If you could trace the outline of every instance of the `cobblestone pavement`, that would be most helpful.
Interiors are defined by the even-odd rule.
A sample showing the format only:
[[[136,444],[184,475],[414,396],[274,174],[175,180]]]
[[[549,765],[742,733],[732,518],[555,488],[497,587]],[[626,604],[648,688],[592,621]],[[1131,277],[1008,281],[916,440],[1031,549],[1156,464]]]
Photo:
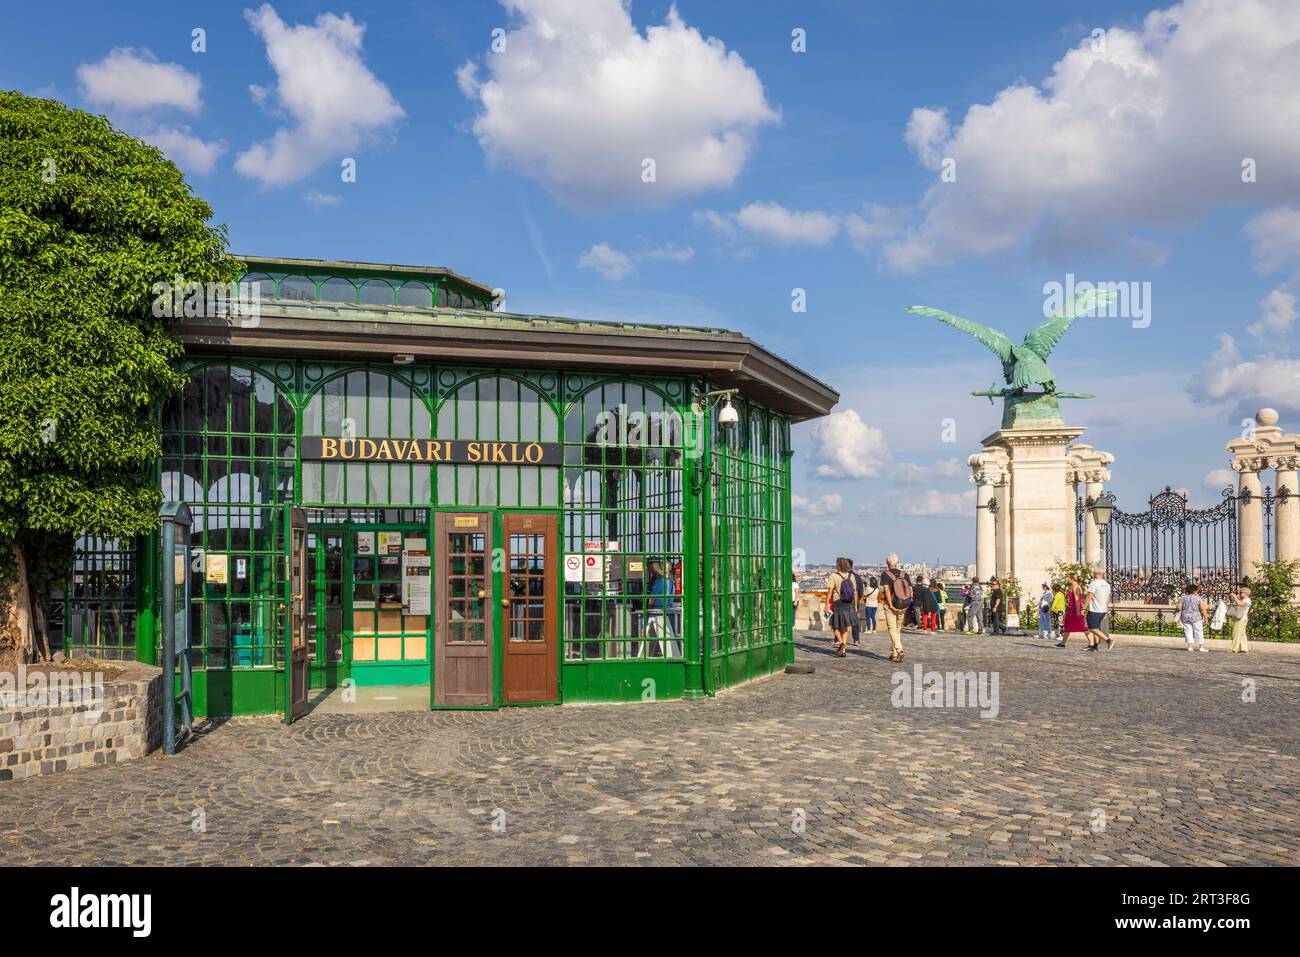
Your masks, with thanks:
[[[824,639],[800,635],[799,659],[816,665],[815,675],[781,675],[727,692],[714,701],[378,715],[316,715],[287,728],[273,719],[234,719],[203,735],[179,756],[0,784],[0,863],[345,864],[839,864],[1300,864],[1300,658],[1124,647],[1093,654],[1030,639],[907,636],[908,660],[901,668],[882,657],[888,641],[875,635],[843,660],[832,659]],[[971,708],[894,708],[890,675],[917,664],[936,671],[990,671],[999,676],[999,714],[984,720]],[[1254,682],[1255,703],[1241,700],[1246,681]],[[192,828],[196,808],[205,815],[205,832]]]

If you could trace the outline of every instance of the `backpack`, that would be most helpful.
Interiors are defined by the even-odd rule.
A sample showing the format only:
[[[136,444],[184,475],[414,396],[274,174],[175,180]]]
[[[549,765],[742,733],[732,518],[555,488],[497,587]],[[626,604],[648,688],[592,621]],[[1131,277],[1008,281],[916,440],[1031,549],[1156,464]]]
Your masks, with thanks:
[[[906,572],[893,573],[888,588],[891,606],[897,610],[904,610],[912,605],[914,596],[912,583],[907,579]],[[891,572],[887,570],[882,577],[890,576]]]
[[[852,573],[848,576],[842,576],[839,588],[839,600],[855,604],[857,600],[856,573]]]

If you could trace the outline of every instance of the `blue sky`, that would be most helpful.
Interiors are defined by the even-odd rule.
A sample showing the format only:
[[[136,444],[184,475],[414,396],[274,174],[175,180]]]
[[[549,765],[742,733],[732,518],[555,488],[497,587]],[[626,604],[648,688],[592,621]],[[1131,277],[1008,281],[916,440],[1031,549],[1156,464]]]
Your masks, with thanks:
[[[1150,284],[1149,323],[1122,317],[1081,319],[1050,360],[1062,389],[1097,393],[1096,400],[1064,402],[1068,422],[1089,428],[1082,440],[1116,455],[1111,487],[1132,510],[1168,483],[1208,502],[1226,481],[1224,443],[1240,434],[1242,416],[1272,404],[1290,429],[1300,428],[1300,362],[1294,336],[1300,262],[1300,5],[1291,0],[1193,0],[1177,5],[1125,2],[633,2],[278,2],[271,5],[65,2],[12,7],[0,43],[0,85],[93,109],[165,148],[228,227],[236,252],[444,265],[507,290],[507,309],[601,319],[718,325],[740,330],[838,388],[844,397],[834,417],[796,429],[796,543],[814,562],[842,554],[964,561],[973,559],[973,500],[964,460],[998,424],[997,408],[968,393],[997,377],[996,359],[958,331],[902,312],[912,302],[936,306],[1020,335],[1043,317],[1044,284],[1066,280]],[[356,160],[356,182],[341,180],[343,159]],[[656,159],[655,182],[642,180],[643,157]],[[793,290],[804,290],[807,311],[792,312]],[[201,28],[206,52],[191,49]]]

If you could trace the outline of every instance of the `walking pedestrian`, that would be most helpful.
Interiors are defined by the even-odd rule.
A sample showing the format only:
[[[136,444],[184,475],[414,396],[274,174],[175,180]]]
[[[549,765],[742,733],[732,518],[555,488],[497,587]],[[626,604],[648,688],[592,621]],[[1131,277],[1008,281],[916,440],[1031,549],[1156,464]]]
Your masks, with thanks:
[[[853,572],[851,559],[841,557],[836,559],[836,571],[830,576],[827,593],[827,602],[832,631],[838,646],[837,657],[845,657],[848,638],[850,633],[857,625],[857,594],[856,577]]]
[[[971,600],[971,589],[969,584],[961,588],[962,607],[959,616],[958,626],[964,635],[971,633],[969,611]]]
[[[1005,612],[1005,603],[1002,585],[997,577],[990,578],[989,611],[990,629],[992,634],[1005,634],[1005,629],[1003,616]]]
[[[971,583],[969,594],[968,621],[971,627],[970,634],[983,634],[984,592],[978,579],[974,579]]]
[[[878,579],[873,576],[869,578],[863,597],[863,620],[864,630],[868,633],[875,633],[877,629],[877,615],[880,591]]]
[[[1110,610],[1110,603],[1112,591],[1111,586],[1105,579],[1103,569],[1094,569],[1092,582],[1088,585],[1088,599],[1087,618],[1089,643],[1095,650],[1100,640],[1106,641],[1108,651],[1112,649],[1115,643],[1113,639],[1105,630],[1107,616]]]
[[[1066,597],[1064,589],[1060,583],[1053,583],[1053,596],[1050,608],[1051,622],[1052,629],[1058,642],[1064,635],[1062,628],[1064,614],[1066,606]]]
[[[1065,595],[1065,605],[1062,636],[1055,646],[1064,648],[1070,634],[1086,634],[1088,629],[1085,614],[1086,596],[1077,576],[1072,574],[1068,578],[1068,584]],[[1097,650],[1089,642],[1089,650]]]
[[[914,594],[913,586],[908,574],[898,568],[899,560],[896,554],[891,553],[886,558],[886,567],[881,576],[880,608],[891,640],[890,661],[901,662],[905,656],[901,638],[901,631],[904,615],[913,604]]]
[[[1231,594],[1227,615],[1228,620],[1231,624],[1232,634],[1231,651],[1235,653],[1248,653],[1249,647],[1247,636],[1247,622],[1251,601],[1251,589],[1244,585]]]
[[[1203,653],[1207,650],[1204,645],[1204,626],[1208,616],[1208,609],[1205,600],[1199,593],[1199,586],[1194,582],[1188,582],[1179,604],[1179,617],[1183,628],[1186,647],[1188,651],[1198,650]]]
[[[1049,584],[1045,581],[1042,585],[1042,591],[1038,599],[1039,639],[1050,639],[1052,634],[1051,608],[1054,595]]]
[[[923,600],[922,613],[922,627],[928,632],[932,632],[939,628],[939,600],[935,596],[935,578],[928,581],[921,579],[917,591]]]
[[[946,629],[946,613],[947,599],[946,592],[937,578],[932,581],[931,589],[936,600],[937,608],[937,613],[936,622],[938,631],[942,631]]]
[[[861,619],[860,608],[867,582],[855,571],[851,570],[857,595],[854,618],[852,629],[852,645],[860,646]],[[853,559],[849,558],[850,566],[854,564]]]

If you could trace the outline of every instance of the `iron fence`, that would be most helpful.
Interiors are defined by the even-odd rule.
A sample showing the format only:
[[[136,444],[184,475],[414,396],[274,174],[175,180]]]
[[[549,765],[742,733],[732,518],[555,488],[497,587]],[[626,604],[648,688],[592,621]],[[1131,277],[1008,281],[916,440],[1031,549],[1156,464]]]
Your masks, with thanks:
[[[1208,602],[1226,598],[1238,576],[1238,499],[1233,487],[1223,489],[1221,501],[1206,509],[1189,508],[1187,495],[1168,487],[1148,500],[1149,510],[1132,514],[1115,507],[1105,532],[1104,551],[1106,570],[1116,600],[1158,604],[1173,603],[1187,581],[1195,581]],[[1271,490],[1265,490],[1266,528],[1271,529]]]

